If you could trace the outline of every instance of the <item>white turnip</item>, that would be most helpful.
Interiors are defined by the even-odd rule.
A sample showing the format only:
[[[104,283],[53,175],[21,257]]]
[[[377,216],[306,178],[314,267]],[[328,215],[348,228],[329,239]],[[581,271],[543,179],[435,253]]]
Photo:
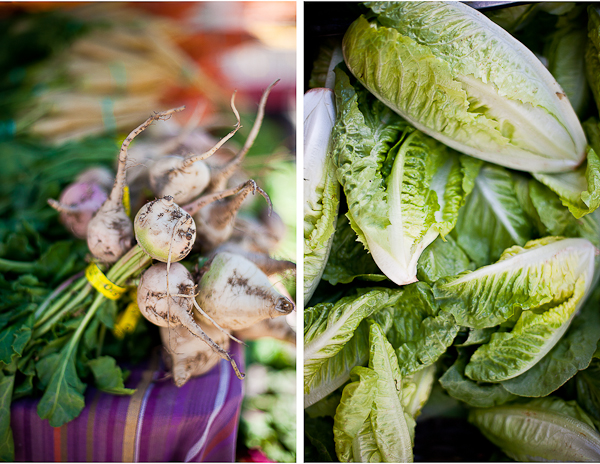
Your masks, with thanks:
[[[160,333],[163,346],[167,355],[165,361],[172,374],[175,383],[179,388],[183,385],[192,377],[200,376],[213,368],[221,358],[220,354],[214,351],[210,346],[183,327],[173,325],[169,327],[160,327]],[[197,317],[197,322],[202,325],[206,334],[225,350],[229,349],[230,341],[228,336],[220,331],[209,322]]]
[[[119,155],[118,168],[113,187],[107,199],[96,214],[88,224],[87,241],[89,250],[94,257],[103,262],[114,263],[130,249],[133,241],[133,229],[131,221],[126,212],[123,203],[124,188],[126,184],[126,172],[127,150],[133,139],[154,121],[170,117],[174,112],[181,111],[184,107],[178,108],[154,114],[129,134],[122,144]]]
[[[189,154],[185,156],[173,155],[164,156],[156,160],[149,168],[149,180],[152,191],[158,196],[170,195],[178,203],[183,203],[191,200],[201,194],[209,183],[211,175],[210,169],[204,160],[212,155],[227,141],[235,134],[240,127],[240,118],[234,102],[235,92],[231,100],[231,106],[237,120],[235,127],[231,132],[217,143],[209,150],[201,154]]]
[[[139,210],[134,220],[134,225],[136,240],[146,253],[154,259],[164,262],[176,262],[186,257],[192,249],[196,235],[196,227],[192,216],[174,202],[172,197],[167,196],[147,203]]]
[[[228,360],[239,378],[243,378],[235,362],[223,348],[208,336],[195,320],[193,310],[194,306],[201,311],[194,299],[194,291],[195,287],[190,274],[182,264],[176,263],[169,265],[162,263],[158,263],[147,269],[142,275],[137,292],[137,302],[141,312],[147,320],[156,325],[162,327],[182,326],[193,335],[204,342],[222,358]]]
[[[247,328],[262,320],[288,314],[294,310],[294,304],[275,290],[268,278],[256,265],[242,256],[226,252],[216,254],[200,270],[198,285],[198,293],[196,300],[201,308],[224,329],[239,330]]]

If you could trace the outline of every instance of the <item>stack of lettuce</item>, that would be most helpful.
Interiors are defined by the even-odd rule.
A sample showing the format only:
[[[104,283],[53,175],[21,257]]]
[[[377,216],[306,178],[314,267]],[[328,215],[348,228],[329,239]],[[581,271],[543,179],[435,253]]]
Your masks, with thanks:
[[[600,242],[600,147],[599,113],[586,94],[588,85],[598,97],[600,34],[600,8],[574,4],[519,6],[519,10],[489,15],[517,36],[526,17],[550,28],[530,43],[532,51],[488,17],[458,2],[367,2],[365,12],[345,33],[341,53],[329,50],[320,56],[305,104],[306,141],[305,196],[305,265],[304,400],[306,409],[307,460],[332,458],[347,462],[412,462],[417,418],[435,385],[461,404],[469,421],[513,460],[600,460],[600,290],[597,285]],[[532,50],[545,57],[546,68]]]

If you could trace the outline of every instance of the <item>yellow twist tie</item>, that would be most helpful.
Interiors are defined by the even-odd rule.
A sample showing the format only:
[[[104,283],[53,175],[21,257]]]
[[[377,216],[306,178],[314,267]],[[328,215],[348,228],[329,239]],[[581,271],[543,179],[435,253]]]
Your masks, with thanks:
[[[128,333],[132,333],[134,330],[141,316],[141,313],[137,304],[137,293],[135,288],[131,293],[132,299],[133,300],[119,316],[114,328],[113,332],[116,338],[121,339]]]
[[[125,209],[127,216],[130,216],[131,212],[130,197],[130,193],[129,188],[126,184],[123,189],[123,205]]]
[[[126,288],[121,287],[111,282],[98,267],[96,263],[91,263],[86,269],[85,274],[86,278],[92,286],[106,297],[113,300],[117,300],[126,292]]]

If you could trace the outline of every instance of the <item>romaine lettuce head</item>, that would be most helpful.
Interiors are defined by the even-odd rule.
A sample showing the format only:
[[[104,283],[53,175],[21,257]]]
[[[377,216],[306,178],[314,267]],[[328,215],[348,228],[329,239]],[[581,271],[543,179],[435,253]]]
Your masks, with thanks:
[[[580,123],[563,90],[534,54],[503,29],[474,9],[459,2],[406,2],[366,2],[373,13],[368,19],[362,16],[349,27],[343,41],[343,51],[347,67],[369,91],[420,130],[459,151],[481,159],[515,169],[531,172],[561,172],[575,169],[586,156],[586,139]]]
[[[447,235],[455,225],[459,210],[471,190],[481,162],[470,157],[459,154],[415,129],[371,95],[359,83],[355,89],[346,73],[338,67],[336,86],[337,119],[332,135],[332,155],[337,168],[337,178],[342,185],[348,204],[348,218],[360,241],[368,249],[379,268],[391,280],[400,286],[416,281],[417,263],[422,251],[439,235]]]
[[[496,263],[482,267],[472,272],[465,272],[453,277],[439,279],[434,286],[434,294],[441,308],[450,311],[461,326],[479,328],[491,327],[501,324],[520,311],[535,310],[542,313],[563,304],[570,308],[572,303],[577,304],[589,290],[593,282],[596,249],[587,239],[573,238],[546,237],[528,242],[524,247],[514,246],[506,250]]]
[[[335,108],[333,92],[329,89],[323,88],[316,88],[306,93],[304,99],[305,110],[304,127],[304,300],[307,305],[322,275],[331,247],[338,215],[340,188],[335,176],[334,168],[329,153],[331,130],[335,121]]]
[[[573,401],[568,402],[556,397],[546,397],[523,403],[517,403],[482,409],[473,409],[469,415],[469,421],[479,428],[482,433],[493,443],[498,446],[509,456],[518,461],[589,462],[598,462],[600,458],[600,436],[594,427],[593,423],[581,408]]]

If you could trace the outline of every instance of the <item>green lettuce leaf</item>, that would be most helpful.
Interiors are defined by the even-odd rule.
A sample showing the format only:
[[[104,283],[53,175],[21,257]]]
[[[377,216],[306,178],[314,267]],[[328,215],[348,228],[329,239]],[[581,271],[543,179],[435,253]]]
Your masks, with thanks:
[[[343,48],[346,65],[366,88],[420,130],[459,151],[481,159],[515,169],[533,172],[559,172],[572,170],[580,164],[585,155],[586,140],[577,117],[564,93],[554,78],[533,53],[500,27],[472,8],[460,2],[366,2],[375,15],[368,20],[362,16],[351,25],[344,36]]]
[[[304,399],[305,407],[311,405],[336,389],[348,380],[350,371],[358,359],[362,357],[360,342],[348,345],[349,341],[353,339],[355,332],[363,320],[381,309],[395,304],[402,295],[402,289],[373,288],[358,295],[345,297],[335,304],[327,303],[318,305],[305,311],[304,352]]]
[[[340,215],[337,223],[329,257],[322,278],[333,285],[340,283],[346,284],[351,282],[355,279],[370,281],[380,281],[387,280],[386,276],[382,274],[370,254],[365,250],[363,245],[357,241],[357,235],[352,228],[346,215]]]
[[[338,180],[342,184],[348,205],[348,216],[360,242],[368,249],[377,265],[389,279],[401,286],[416,281],[416,265],[421,252],[440,234],[445,235],[454,227],[460,206],[471,189],[480,164],[468,157],[459,155],[413,128],[359,86],[358,90],[353,87],[348,76],[337,68],[336,101],[338,116],[333,133],[333,155],[337,169]]]
[[[358,379],[349,384],[344,388],[341,401],[336,411],[333,430],[336,444],[336,454],[341,462],[353,462],[353,442],[363,427],[363,425],[368,419],[370,415],[377,387],[378,376],[374,370],[360,366],[356,366],[351,372],[351,379]]]
[[[588,161],[575,170],[568,172],[551,174],[547,173],[533,173],[534,177],[549,188],[558,195],[564,206],[566,206],[575,218],[580,218],[596,210],[600,204],[600,159],[594,149],[589,148],[586,160]]]
[[[329,255],[334,234],[338,214],[340,195],[340,188],[335,177],[334,167],[329,152],[329,144],[332,128],[335,121],[335,110],[333,92],[328,89],[321,88],[308,91],[304,99],[305,107],[304,130],[304,301],[308,303],[319,282]]]
[[[597,428],[600,428],[600,359],[597,358],[592,360],[588,368],[578,373],[575,379],[577,394],[577,401],[590,417],[595,424]]]
[[[370,337],[371,348],[369,366],[378,374],[377,387],[373,402],[370,419],[377,445],[385,462],[412,462],[412,444],[414,440],[414,428],[416,424],[413,417],[404,411],[404,407],[413,391],[406,392],[406,383],[402,378],[394,350],[377,324],[371,324]]]
[[[600,338],[600,313],[598,309],[600,302],[600,294],[596,291],[584,305],[580,313],[576,316],[565,334],[553,348],[539,362],[522,374],[509,380],[504,381],[500,384],[508,391],[517,395],[531,397],[540,397],[548,395],[563,385],[578,372],[588,367]]]
[[[567,462],[596,461],[600,460],[600,436],[593,426],[592,422],[575,402],[569,402],[553,397],[546,397],[523,403],[517,403],[482,409],[473,409],[469,415],[469,421],[479,428],[482,433],[493,443],[498,446],[510,457],[518,461],[550,461]]]
[[[534,237],[533,225],[523,209],[518,196],[515,175],[508,170],[499,166],[487,164],[481,170],[475,181],[475,187],[467,198],[465,206],[461,209],[455,229],[452,233],[458,244],[479,267],[489,264],[498,260],[504,250],[514,245],[522,246]]]
[[[439,379],[440,384],[447,392],[451,396],[456,399],[464,402],[473,407],[486,408],[501,405],[518,397],[503,388],[502,384],[484,383],[474,381],[465,376],[464,372],[468,361],[468,354],[463,350],[461,350],[457,359]]]
[[[585,66],[586,76],[594,97],[597,107],[600,112],[600,7],[591,4],[588,8],[588,34],[589,40],[585,49]]]
[[[575,288],[571,297],[564,302],[539,314],[533,311],[523,311],[511,332],[497,332],[492,334],[490,342],[478,348],[472,356],[465,370],[466,375],[474,380],[494,382],[512,379],[522,374],[536,364],[555,346],[566,331],[575,313],[579,308],[584,297],[586,285],[585,279],[578,279],[575,284]]]
[[[459,325],[476,328],[493,327],[506,321],[518,311],[537,310],[544,311],[572,300],[573,308],[580,302],[572,299],[577,287],[580,300],[591,285],[594,268],[595,248],[588,240],[577,238],[560,239],[553,236],[528,242],[524,247],[514,246],[505,251],[498,262],[478,269],[472,272],[466,272],[453,277],[440,279],[434,286],[434,295],[441,307],[452,313]],[[523,331],[533,323],[534,315],[523,316],[520,327]],[[563,310],[567,312],[571,305],[565,305]],[[583,286],[577,284],[582,279]],[[501,337],[499,333],[494,336]]]
[[[587,43],[587,29],[580,27],[579,21],[574,20],[568,21],[562,21],[557,30],[549,37],[544,50],[544,54],[548,60],[548,69],[563,89],[576,113],[580,116],[587,107],[589,100],[589,88],[585,74],[585,51]]]
[[[453,316],[448,312],[440,310],[434,298],[430,287],[425,283],[419,282],[405,287],[402,298],[394,305],[383,309],[371,317],[384,331],[388,340],[395,349],[402,376],[412,374],[436,362],[439,357],[445,353],[447,348],[451,345],[459,330]]]
[[[439,237],[430,245],[424,250],[419,259],[417,267],[417,275],[418,279],[432,285],[436,281],[442,277],[451,276],[455,275],[467,270],[474,270],[475,266],[461,247],[459,247],[451,234],[444,238]]]

